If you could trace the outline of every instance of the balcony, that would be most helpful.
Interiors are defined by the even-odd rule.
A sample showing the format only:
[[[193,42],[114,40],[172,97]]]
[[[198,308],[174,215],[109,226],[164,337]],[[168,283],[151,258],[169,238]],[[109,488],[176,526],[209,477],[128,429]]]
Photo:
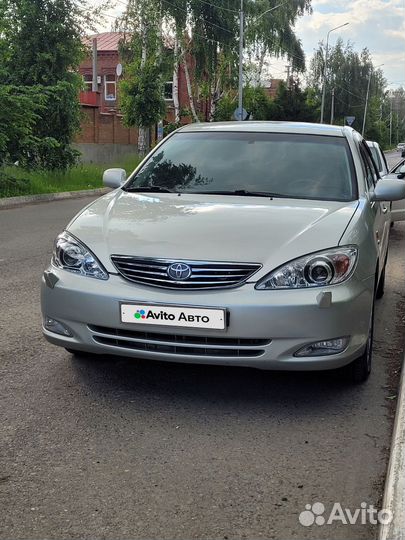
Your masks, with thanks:
[[[87,91],[80,91],[79,96],[79,100],[81,105],[93,107],[95,107],[99,106],[99,92]]]

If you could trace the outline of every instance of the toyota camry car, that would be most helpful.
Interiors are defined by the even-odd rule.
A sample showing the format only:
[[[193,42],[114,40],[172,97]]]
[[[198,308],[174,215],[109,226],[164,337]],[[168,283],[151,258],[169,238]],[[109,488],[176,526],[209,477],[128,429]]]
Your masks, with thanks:
[[[405,201],[402,200],[392,202],[391,207],[391,216],[393,221],[400,221],[405,220]],[[403,180],[405,177],[405,160],[403,159],[392,168],[388,174],[384,176],[384,180],[389,179],[398,179]]]
[[[287,370],[322,370],[346,366],[354,381],[366,380],[371,368],[375,298],[383,295],[390,220],[389,202],[405,198],[405,182],[395,179],[380,181],[368,147],[360,135],[349,127],[277,122],[237,122],[227,123],[193,124],[179,129],[164,139],[127,179],[122,168],[105,171],[104,183],[115,189],[80,211],[56,238],[51,263],[42,278],[43,333],[49,341],[74,353],[110,354],[138,358]]]
[[[388,174],[388,167],[386,159],[384,154],[379,144],[375,141],[367,141],[367,145],[369,146],[374,162],[381,177]]]

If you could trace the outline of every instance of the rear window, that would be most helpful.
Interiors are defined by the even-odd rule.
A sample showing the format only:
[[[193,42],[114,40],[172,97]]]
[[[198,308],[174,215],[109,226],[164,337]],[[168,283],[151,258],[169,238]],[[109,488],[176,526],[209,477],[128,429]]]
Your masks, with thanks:
[[[161,146],[155,152],[125,188],[134,188],[158,186],[178,192],[189,193],[206,193],[210,191],[227,191],[244,190],[256,192],[268,192],[281,197],[323,200],[349,201],[355,199],[356,189],[352,158],[346,139],[341,137],[293,134],[236,132],[181,132],[173,135]]]

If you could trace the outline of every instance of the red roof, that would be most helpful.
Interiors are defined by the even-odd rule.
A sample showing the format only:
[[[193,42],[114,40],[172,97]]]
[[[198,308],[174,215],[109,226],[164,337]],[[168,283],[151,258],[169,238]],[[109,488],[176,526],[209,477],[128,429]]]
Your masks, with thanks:
[[[87,37],[83,40],[84,44],[89,47],[92,47],[92,42],[94,38],[97,38],[97,51],[118,51],[119,41],[123,39],[129,35],[124,33],[118,32],[104,32],[99,34],[95,34]]]

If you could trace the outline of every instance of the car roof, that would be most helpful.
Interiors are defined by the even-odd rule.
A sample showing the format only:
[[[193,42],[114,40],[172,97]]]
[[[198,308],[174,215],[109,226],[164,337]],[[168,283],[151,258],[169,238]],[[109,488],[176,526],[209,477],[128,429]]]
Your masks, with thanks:
[[[317,135],[336,136],[342,137],[347,136],[355,130],[347,126],[341,126],[321,124],[298,122],[270,121],[248,121],[236,122],[226,122],[194,123],[183,126],[177,131],[184,132],[257,132],[280,133],[307,134]]]

